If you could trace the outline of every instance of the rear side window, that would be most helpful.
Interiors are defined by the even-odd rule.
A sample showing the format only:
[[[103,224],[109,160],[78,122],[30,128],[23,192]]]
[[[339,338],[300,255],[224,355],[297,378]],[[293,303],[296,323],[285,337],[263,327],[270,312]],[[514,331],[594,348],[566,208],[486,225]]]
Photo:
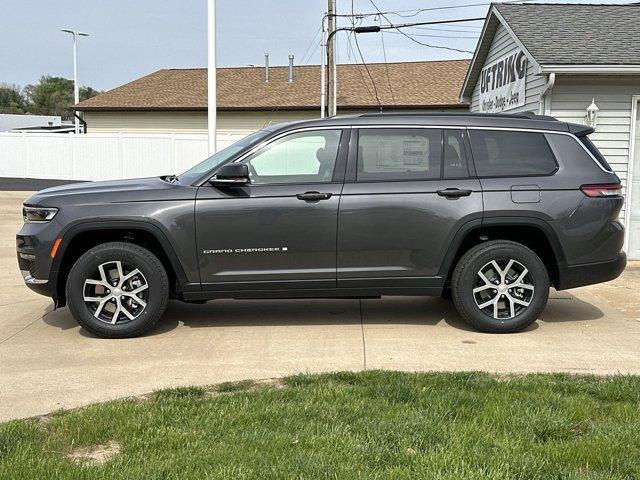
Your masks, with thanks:
[[[600,165],[604,170],[611,172],[613,171],[611,167],[603,156],[587,136],[579,137],[579,139]]]
[[[557,170],[558,166],[543,133],[493,130],[469,130],[472,151],[475,165],[478,176],[483,177],[543,176],[552,174]]]
[[[359,136],[357,162],[357,181],[440,179],[441,174],[442,162],[442,130],[438,129],[360,129]]]

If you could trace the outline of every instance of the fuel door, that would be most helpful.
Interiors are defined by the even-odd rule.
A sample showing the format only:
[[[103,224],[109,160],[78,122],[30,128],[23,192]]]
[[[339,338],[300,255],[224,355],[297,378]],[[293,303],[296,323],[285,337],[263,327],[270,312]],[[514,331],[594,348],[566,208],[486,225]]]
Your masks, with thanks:
[[[529,184],[527,185],[513,185],[510,190],[512,202],[517,204],[528,203],[539,203],[541,199],[541,191],[539,186],[534,184]]]

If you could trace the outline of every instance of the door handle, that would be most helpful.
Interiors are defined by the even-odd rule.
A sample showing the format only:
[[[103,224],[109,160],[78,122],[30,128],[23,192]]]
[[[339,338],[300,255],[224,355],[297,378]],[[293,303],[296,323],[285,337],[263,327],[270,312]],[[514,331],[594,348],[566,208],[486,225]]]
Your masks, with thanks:
[[[329,199],[332,195],[332,193],[323,193],[315,191],[311,191],[295,195],[298,199],[306,201],[317,201]]]
[[[472,193],[472,190],[467,189],[451,188],[445,188],[447,189],[438,190],[436,194],[449,198],[457,198],[461,197],[468,196]]]

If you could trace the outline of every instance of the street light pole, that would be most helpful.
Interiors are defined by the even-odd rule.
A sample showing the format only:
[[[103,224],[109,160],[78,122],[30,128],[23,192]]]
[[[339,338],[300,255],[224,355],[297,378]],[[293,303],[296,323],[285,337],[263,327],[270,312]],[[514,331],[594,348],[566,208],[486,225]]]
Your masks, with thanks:
[[[208,70],[207,68],[208,76],[208,149],[209,155],[213,155],[216,151],[216,138],[217,134],[216,127],[217,107],[216,96],[217,92],[216,63],[216,30],[215,32],[216,23],[215,19],[216,13],[216,4],[215,0],[208,0]]]
[[[79,88],[77,76],[77,40],[78,36],[89,36],[89,34],[77,31],[66,29],[60,30],[65,33],[73,34],[73,61],[74,83],[74,102],[75,104],[79,103]],[[79,120],[76,113],[74,113],[75,127],[75,133],[78,134],[79,132]]]

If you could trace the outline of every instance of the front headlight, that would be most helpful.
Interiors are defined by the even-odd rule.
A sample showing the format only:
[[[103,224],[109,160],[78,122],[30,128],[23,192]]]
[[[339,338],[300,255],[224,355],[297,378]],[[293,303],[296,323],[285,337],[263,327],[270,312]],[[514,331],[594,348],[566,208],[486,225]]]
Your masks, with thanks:
[[[54,218],[58,212],[58,208],[38,207],[33,207],[23,206],[23,218],[25,223],[38,223],[47,222]]]

